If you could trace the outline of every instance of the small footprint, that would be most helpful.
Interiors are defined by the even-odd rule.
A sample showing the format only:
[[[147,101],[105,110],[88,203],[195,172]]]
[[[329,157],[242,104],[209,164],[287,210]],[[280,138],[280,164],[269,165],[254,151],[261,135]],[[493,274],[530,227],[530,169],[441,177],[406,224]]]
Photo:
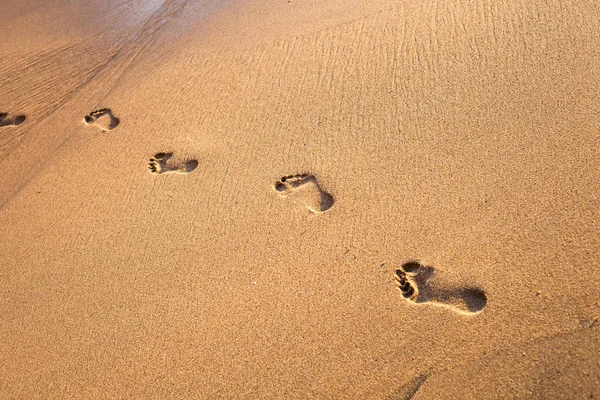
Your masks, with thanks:
[[[471,315],[482,311],[485,307],[487,303],[487,297],[483,291],[477,288],[465,287],[453,287],[441,284],[436,284],[435,276],[436,272],[435,268],[422,265],[416,262],[408,262],[403,264],[401,269],[396,270],[396,282],[404,298],[418,304],[427,303],[447,307],[462,314]]]
[[[18,126],[20,125],[25,121],[26,117],[25,115],[9,116],[9,114],[4,112],[0,112],[0,127],[14,126]]]
[[[313,175],[305,174],[289,176],[283,177],[275,183],[274,188],[281,196],[293,198],[307,207],[310,212],[317,213],[322,213],[330,209],[334,205],[334,200],[332,196],[321,188],[316,179]]]
[[[172,162],[173,153],[158,153],[149,159],[148,164],[149,171],[155,174],[172,173],[189,174],[197,168],[198,164],[198,160],[188,160],[180,162]]]
[[[119,125],[120,120],[118,118],[114,117],[110,109],[101,109],[93,111],[88,115],[84,117],[84,122],[89,125],[94,125],[100,128],[104,132],[111,130],[115,128]]]

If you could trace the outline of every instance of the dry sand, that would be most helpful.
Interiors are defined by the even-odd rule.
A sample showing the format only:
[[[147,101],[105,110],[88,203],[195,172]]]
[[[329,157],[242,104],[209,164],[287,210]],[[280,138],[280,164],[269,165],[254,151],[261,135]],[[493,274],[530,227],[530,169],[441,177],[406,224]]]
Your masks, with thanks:
[[[0,124],[0,276],[0,399],[152,399],[373,399],[596,398],[600,397],[600,8],[596,1],[517,0],[513,1],[269,0],[246,1],[126,0],[3,0],[0,6],[0,112],[5,113]]]

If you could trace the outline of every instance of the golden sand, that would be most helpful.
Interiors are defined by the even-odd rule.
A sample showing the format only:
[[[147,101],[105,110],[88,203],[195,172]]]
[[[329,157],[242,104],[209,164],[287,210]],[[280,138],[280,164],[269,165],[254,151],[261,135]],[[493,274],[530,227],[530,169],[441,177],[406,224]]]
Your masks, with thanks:
[[[0,275],[0,398],[13,399],[380,399],[596,398],[600,397],[600,9],[594,1],[510,1],[272,0],[244,1],[130,0],[79,1],[5,0],[0,4]]]

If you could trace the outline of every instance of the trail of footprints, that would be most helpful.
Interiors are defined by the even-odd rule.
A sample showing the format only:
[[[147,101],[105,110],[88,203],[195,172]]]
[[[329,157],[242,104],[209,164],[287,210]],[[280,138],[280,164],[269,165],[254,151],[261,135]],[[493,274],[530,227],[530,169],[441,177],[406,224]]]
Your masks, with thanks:
[[[473,315],[483,310],[487,303],[487,297],[484,292],[476,288],[458,286],[453,287],[441,282],[436,283],[434,278],[436,272],[435,268],[422,265],[416,262],[406,262],[401,269],[396,269],[395,278],[403,297],[414,304],[430,304],[445,307],[463,315]],[[292,199],[306,207],[312,213],[319,214],[327,211],[334,205],[334,197],[322,189],[315,176],[308,174],[300,174],[281,177],[274,185],[274,189],[283,197]]]
[[[435,268],[412,261],[403,264],[401,268],[395,271],[395,281],[404,299],[415,304],[430,304],[445,307],[463,315],[471,315],[481,312],[487,304],[487,295],[481,290],[476,288],[459,286],[450,286],[434,279],[436,272]],[[321,214],[331,209],[335,202],[333,196],[323,189],[313,174],[301,174],[284,176],[274,183],[274,190],[283,198],[288,198],[305,207],[310,213]],[[155,175],[169,173],[188,174],[194,171],[198,166],[198,161],[194,159],[181,159],[175,158],[173,152],[160,152],[151,157],[148,161],[148,170]],[[117,127],[121,121],[107,108],[94,110],[84,117],[85,124],[98,128],[104,133]],[[26,115],[14,115],[4,112],[0,112],[0,127],[19,126],[26,120]]]
[[[198,164],[198,160],[179,160],[175,158],[172,152],[160,152],[151,157],[148,161],[148,168],[151,173],[156,174],[174,173],[181,174],[189,174],[197,168]],[[119,125],[120,121],[109,108],[104,108],[102,109],[94,110],[84,117],[84,124],[100,129],[103,132],[111,131]]]

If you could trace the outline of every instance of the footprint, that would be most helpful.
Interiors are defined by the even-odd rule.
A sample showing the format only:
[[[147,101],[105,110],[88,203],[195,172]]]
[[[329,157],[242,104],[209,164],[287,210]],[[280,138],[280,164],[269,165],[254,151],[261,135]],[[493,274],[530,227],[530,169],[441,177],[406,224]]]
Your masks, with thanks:
[[[483,291],[477,288],[465,287],[453,287],[436,282],[435,276],[436,272],[435,268],[422,265],[416,262],[408,262],[403,264],[401,269],[396,270],[396,282],[404,298],[418,304],[427,303],[447,307],[462,314],[471,315],[480,312],[485,308],[487,301],[487,297]]]
[[[172,173],[189,174],[197,168],[198,164],[198,160],[188,160],[181,162],[172,162],[173,153],[158,153],[149,159],[148,164],[149,171],[155,174]]]
[[[119,125],[119,119],[113,116],[110,109],[101,109],[99,110],[92,111],[89,115],[85,116],[84,121],[88,125],[92,124],[100,128],[104,132],[111,130],[115,128]]]
[[[430,376],[426,374],[422,374],[415,377],[410,381],[395,391],[389,396],[388,395],[387,400],[412,400],[417,393],[425,383]]]
[[[333,197],[322,189],[313,175],[305,174],[298,174],[300,175],[286,176],[281,178],[274,186],[275,190],[283,197],[289,197],[294,199],[307,207],[310,212],[317,213],[322,213],[330,209],[334,203]]]
[[[0,112],[0,127],[14,126],[18,126],[20,125],[25,121],[26,117],[25,115],[11,116],[8,115],[8,113]]]

